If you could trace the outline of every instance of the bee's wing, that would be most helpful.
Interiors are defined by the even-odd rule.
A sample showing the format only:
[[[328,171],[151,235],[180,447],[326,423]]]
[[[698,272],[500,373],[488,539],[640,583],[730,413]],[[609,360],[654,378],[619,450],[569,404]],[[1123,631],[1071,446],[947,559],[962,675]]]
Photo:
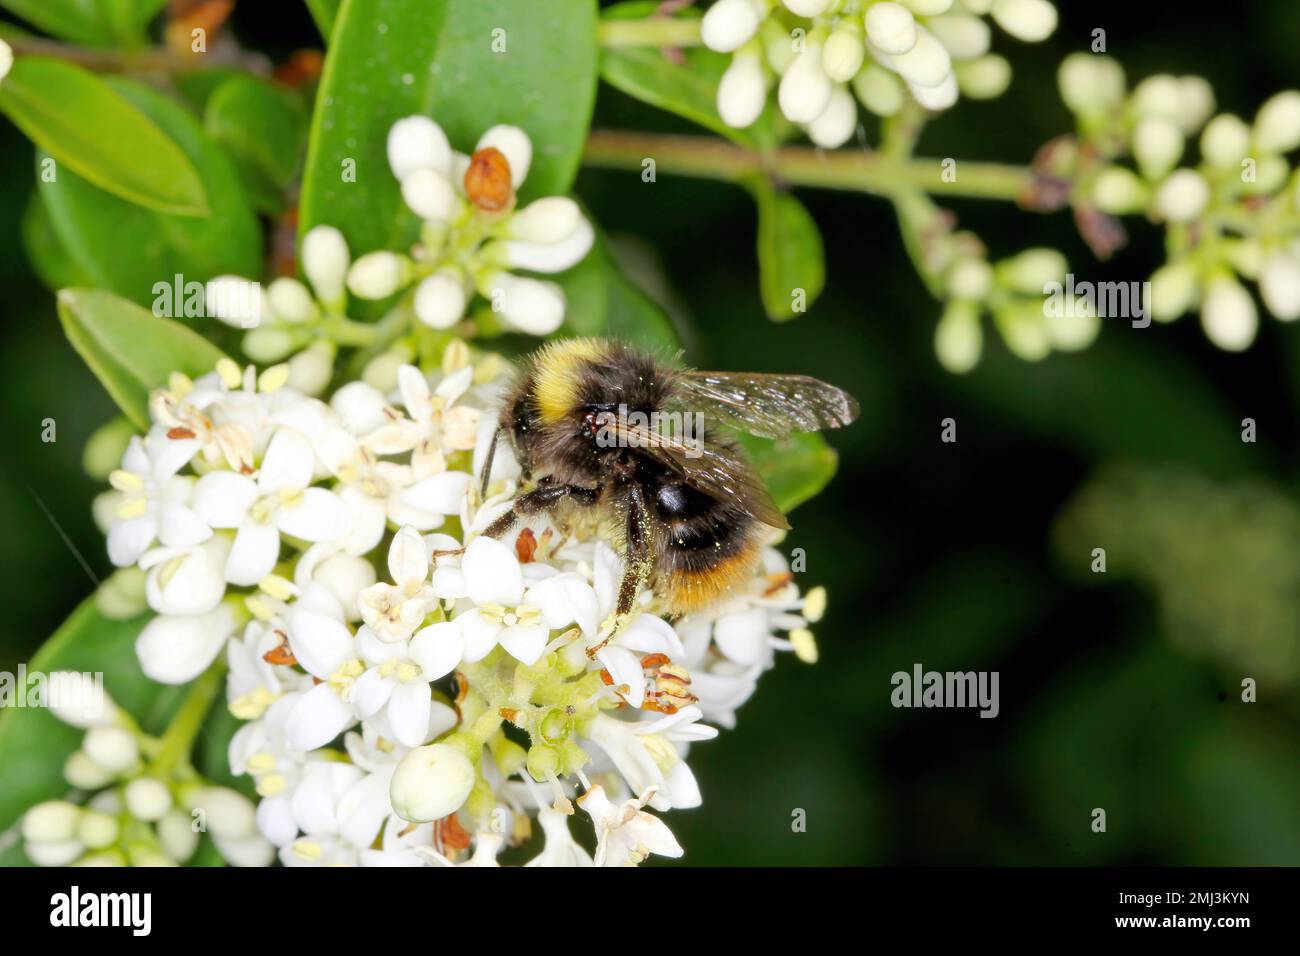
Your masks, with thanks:
[[[712,414],[722,423],[761,437],[781,438],[795,431],[809,432],[845,426],[857,417],[859,410],[858,402],[845,391],[812,377],[796,375],[702,371],[684,371],[678,376],[674,400],[684,408]]]
[[[621,444],[663,464],[679,475],[689,485],[716,498],[733,502],[754,519],[777,529],[788,530],[790,526],[763,483],[741,451],[726,446],[704,443],[689,445],[645,426],[633,426],[624,421],[607,421],[607,426],[616,430]]]

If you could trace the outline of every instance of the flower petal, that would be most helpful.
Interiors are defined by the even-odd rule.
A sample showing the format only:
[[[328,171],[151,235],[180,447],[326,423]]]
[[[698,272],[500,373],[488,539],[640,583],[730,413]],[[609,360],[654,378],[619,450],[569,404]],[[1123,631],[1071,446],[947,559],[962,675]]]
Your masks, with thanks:
[[[449,471],[433,475],[414,484],[401,495],[402,501],[411,507],[441,515],[454,515],[459,513],[466,489],[474,478],[469,473],[457,471]]]
[[[390,699],[387,714],[397,741],[408,747],[418,747],[426,742],[431,708],[431,697],[429,685],[420,679],[397,685]]]
[[[230,471],[216,471],[200,477],[195,486],[192,507],[197,515],[213,528],[238,528],[245,520],[249,509],[258,496],[257,484],[250,478]]]
[[[302,494],[302,500],[290,506],[282,506],[276,510],[276,522],[281,531],[291,536],[314,542],[331,540],[344,536],[348,531],[349,510],[337,494],[322,488],[307,488]]]
[[[532,665],[542,656],[550,633],[544,625],[514,625],[503,629],[497,638],[498,643],[517,660],[526,665]]]
[[[353,637],[343,623],[336,619],[315,611],[295,610],[289,614],[289,643],[295,658],[309,673],[323,680],[327,679],[336,672],[343,663],[351,657],[354,648]]]
[[[523,594],[523,581],[522,570],[516,556],[501,543],[490,538],[480,537],[470,543],[462,559],[462,568],[470,598],[478,605],[493,604],[512,607],[519,604]]]
[[[319,684],[300,698],[290,713],[285,728],[286,736],[290,745],[297,750],[308,751],[322,747],[334,739],[355,720],[353,708],[341,699],[329,684]]]
[[[271,439],[261,465],[258,481],[259,488],[265,493],[288,489],[303,489],[311,483],[315,461],[310,442],[300,432],[287,428],[279,428]]]
[[[280,551],[280,537],[278,529],[272,525],[249,521],[241,526],[236,534],[225,569],[225,577],[230,583],[241,586],[253,586],[273,570]]]
[[[421,667],[424,678],[428,681],[436,680],[450,673],[460,664],[465,648],[465,638],[459,625],[454,622],[439,622],[426,627],[417,632],[410,642],[408,656]]]

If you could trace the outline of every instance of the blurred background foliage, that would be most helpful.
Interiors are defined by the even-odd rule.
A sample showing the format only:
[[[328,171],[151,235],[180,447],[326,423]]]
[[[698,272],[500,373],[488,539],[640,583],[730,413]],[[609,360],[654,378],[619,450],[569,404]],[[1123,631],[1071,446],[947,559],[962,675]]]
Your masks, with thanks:
[[[611,238],[615,255],[670,311],[696,365],[816,374],[856,393],[863,419],[834,437],[841,472],[826,492],[797,510],[786,546],[806,549],[805,585],[826,584],[832,595],[816,667],[784,657],[743,711],[738,728],[703,746],[695,760],[706,807],[671,815],[690,864],[1129,863],[1300,864],[1300,500],[1295,487],[1300,458],[1300,328],[1268,322],[1250,351],[1232,356],[1208,345],[1194,318],[1141,330],[1110,321],[1092,349],[1027,365],[992,341],[977,371],[959,379],[939,370],[930,346],[938,311],[910,266],[888,204],[861,195],[800,191],[825,238],[827,287],[809,314],[780,325],[764,319],[755,265],[755,202],[743,189],[661,175],[583,170],[575,190]],[[2,562],[6,623],[0,631],[0,669],[14,671],[93,587],[74,550],[101,576],[110,569],[89,509],[96,487],[79,465],[86,438],[115,413],[109,399],[62,337],[52,298],[30,271],[19,236],[33,181],[33,148],[6,122],[0,124],[0,307],[4,310],[0,397],[4,445]],[[1051,42],[1035,47],[997,39],[1017,70],[1009,94],[989,103],[965,101],[926,130],[919,154],[1021,162],[1072,123],[1055,90],[1055,65],[1101,27],[1132,81],[1157,72],[1204,74],[1223,108],[1248,116],[1272,92],[1300,84],[1295,58],[1300,6],[1289,0],[1192,7],[1182,1],[1059,3],[1063,22]],[[1135,225],[1130,247],[1105,265],[1093,261],[1066,215],[1038,216],[967,200],[950,208],[1001,257],[1032,243],[1063,248],[1080,280],[1142,281],[1162,261],[1159,230]],[[928,669],[1000,671],[1001,715],[982,721],[974,711],[892,709],[890,675],[920,662]],[[232,28],[245,44],[278,60],[319,40],[305,8],[287,2],[237,5]],[[700,132],[602,85],[594,125]],[[940,442],[941,419],[956,419],[957,443]],[[1258,703],[1241,701],[1242,679],[1258,683]],[[1107,810],[1107,833],[1090,830],[1095,807]],[[1258,441],[1242,442],[1242,418],[1256,420]],[[1093,548],[1106,549],[1107,572],[1092,573]],[[57,442],[42,443],[42,421],[57,422]],[[791,832],[794,810],[806,810],[807,832]]]

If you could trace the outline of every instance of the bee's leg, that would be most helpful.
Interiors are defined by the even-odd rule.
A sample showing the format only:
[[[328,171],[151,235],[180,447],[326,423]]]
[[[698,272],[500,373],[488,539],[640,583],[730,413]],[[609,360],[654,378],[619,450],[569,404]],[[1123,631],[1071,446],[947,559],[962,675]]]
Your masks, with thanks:
[[[499,425],[494,432],[482,468],[480,501],[486,499],[492,469],[497,446],[503,430]]]
[[[566,499],[585,505],[594,505],[599,499],[599,490],[573,485],[552,484],[548,479],[542,479],[536,488],[516,498],[512,507],[489,525],[483,532],[484,537],[498,538],[509,532],[521,517],[551,511],[562,501]]]
[[[649,580],[652,564],[652,519],[640,485],[629,485],[626,495],[627,518],[624,555],[625,569],[619,588],[614,612],[612,629],[602,642],[588,650],[588,655],[592,656],[618,635],[633,618],[636,598]]]

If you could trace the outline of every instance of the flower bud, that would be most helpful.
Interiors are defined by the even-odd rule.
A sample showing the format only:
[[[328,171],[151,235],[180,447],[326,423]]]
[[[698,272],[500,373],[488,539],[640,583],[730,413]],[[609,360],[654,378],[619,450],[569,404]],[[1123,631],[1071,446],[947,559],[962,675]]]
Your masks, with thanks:
[[[1149,117],[1139,121],[1134,129],[1132,146],[1135,158],[1144,176],[1151,180],[1159,180],[1175,166],[1182,155],[1184,147],[1184,137],[1179,127],[1172,121],[1157,117]]]
[[[857,117],[856,102],[846,88],[837,85],[833,90],[829,103],[821,115],[806,127],[809,137],[816,146],[828,149],[838,148],[850,139],[857,127]]]
[[[987,15],[991,10],[994,0],[963,0],[963,7],[972,14],[979,16]]]
[[[940,84],[934,87],[927,87],[911,83],[907,84],[913,96],[921,106],[930,111],[939,111],[951,107],[957,100],[959,96],[959,88],[954,74],[949,74]]]
[[[911,84],[926,87],[938,87],[952,76],[952,62],[948,52],[938,40],[926,30],[919,30],[915,45],[905,53],[893,57],[893,64],[901,76]]]
[[[1168,74],[1157,74],[1143,80],[1135,89],[1133,95],[1133,107],[1138,116],[1143,117],[1149,116],[1162,118],[1177,122],[1184,108],[1182,87],[1177,78]]]
[[[114,774],[93,761],[83,752],[79,750],[69,755],[63,766],[63,778],[73,787],[84,790],[94,790],[105,786],[113,780]]]
[[[246,334],[241,341],[241,347],[246,356],[257,364],[272,364],[280,361],[293,351],[296,339],[294,335],[282,328],[265,327],[255,329]]]
[[[1229,275],[1221,275],[1208,283],[1202,302],[1201,319],[1203,328],[1210,340],[1219,347],[1227,351],[1242,351],[1251,344],[1257,332],[1258,318],[1255,304],[1248,290]]]
[[[360,616],[357,599],[363,589],[375,583],[377,579],[374,566],[363,558],[340,552],[321,562],[313,572],[312,579],[325,586],[340,604],[349,620],[357,620]]]
[[[1292,321],[1300,317],[1300,258],[1281,251],[1270,254],[1265,260],[1259,274],[1259,287],[1261,296],[1268,310],[1277,318],[1284,321]]]
[[[345,239],[339,229],[323,225],[312,228],[303,238],[301,249],[300,262],[304,273],[318,295],[326,303],[335,304],[343,295],[344,279],[349,267],[350,255]]]
[[[929,29],[954,59],[973,59],[984,55],[990,50],[991,32],[987,24],[977,17],[963,14],[953,14],[936,18],[928,23]]]
[[[259,325],[264,313],[264,296],[259,282],[233,275],[222,275],[209,280],[205,286],[205,308],[208,314],[226,324],[238,328],[252,328]]]
[[[1058,84],[1062,98],[1068,107],[1077,114],[1088,116],[1104,114],[1116,108],[1123,101],[1125,90],[1125,79],[1122,67],[1113,58],[1087,53],[1075,53],[1066,57],[1058,70]]]
[[[1189,135],[1199,129],[1213,113],[1215,108],[1215,99],[1212,87],[1203,77],[1190,75],[1178,78],[1182,107],[1178,121],[1182,130]]]
[[[444,173],[450,169],[452,152],[445,134],[439,125],[430,118],[416,115],[399,120],[390,128],[387,140],[387,156],[394,176],[400,183],[417,169],[437,170]]]
[[[994,0],[991,9],[992,17],[1004,31],[1020,40],[1028,42],[1036,42],[1044,40],[1055,30],[1057,23],[1057,12],[1053,4],[1045,0]]]
[[[1288,152],[1300,145],[1300,92],[1289,90],[1277,94],[1266,101],[1257,113],[1254,126],[1255,142],[1259,149],[1266,152]]]
[[[488,277],[486,284],[493,309],[501,313],[505,322],[514,329],[535,335],[546,335],[556,330],[564,320],[565,298],[562,289],[554,283],[518,276],[502,271]]]
[[[229,864],[236,867],[268,867],[275,856],[275,848],[261,835],[256,833],[242,838],[233,838],[214,833],[213,841],[221,857]]]
[[[51,800],[37,804],[29,809],[23,817],[21,830],[24,840],[30,843],[58,843],[75,839],[81,816],[83,812],[81,808],[67,801]]]
[[[1251,133],[1250,127],[1237,116],[1230,114],[1219,114],[1207,124],[1200,138],[1200,147],[1203,159],[1212,167],[1223,169],[1238,168],[1250,151]]]
[[[724,123],[734,128],[745,128],[753,124],[762,112],[766,101],[767,91],[766,82],[759,58],[753,55],[736,54],[720,79],[717,96],[718,113]]]
[[[887,0],[868,7],[864,19],[867,35],[873,46],[889,55],[900,55],[910,51],[917,42],[918,34],[917,24],[911,12],[898,3]]]
[[[88,476],[98,481],[107,481],[110,474],[119,467],[135,430],[135,426],[126,417],[117,417],[96,429],[88,440],[82,455],[82,465]]]
[[[1103,212],[1113,215],[1127,215],[1145,208],[1150,198],[1149,191],[1143,181],[1131,170],[1116,165],[1106,168],[1097,175],[1092,184],[1090,194],[1093,204]]]
[[[58,671],[49,675],[48,706],[59,720],[74,727],[86,729],[96,726],[115,724],[120,711],[102,686],[102,682],[77,671]]]
[[[315,318],[319,311],[311,293],[303,283],[294,278],[280,277],[271,282],[266,291],[266,303],[275,317],[283,322],[293,324],[307,322]]]
[[[824,110],[830,98],[832,86],[820,62],[820,47],[812,46],[797,56],[782,78],[778,90],[778,103],[785,117],[794,123],[807,123],[817,118]]]
[[[172,806],[171,796],[167,788],[160,780],[150,777],[140,777],[129,782],[126,786],[124,796],[127,808],[131,815],[137,819],[151,822],[160,820]]]
[[[701,40],[706,47],[721,53],[733,52],[746,43],[757,31],[764,13],[762,6],[755,0],[720,0],[707,10],[700,24]]]
[[[571,235],[581,224],[583,216],[576,202],[567,197],[553,196],[536,200],[514,214],[509,221],[509,234],[511,238],[533,243],[551,244],[559,242]]]
[[[172,809],[166,813],[157,825],[158,836],[164,852],[168,857],[178,863],[184,863],[192,857],[198,846],[200,835],[194,828],[194,817],[180,809]]]
[[[793,13],[799,16],[810,18],[816,17],[823,13],[830,7],[832,0],[782,0],[783,4]]]
[[[970,302],[955,301],[948,304],[935,330],[934,345],[937,358],[943,367],[954,374],[965,374],[978,364],[982,350],[983,333],[979,321],[979,309]]]
[[[417,288],[414,299],[414,309],[418,320],[435,329],[446,329],[456,324],[463,316],[467,300],[466,291],[458,269],[448,267],[424,279]]]
[[[459,199],[450,181],[441,172],[427,168],[419,168],[410,172],[401,181],[401,190],[404,202],[414,212],[423,219],[445,222],[455,217],[459,204]]]
[[[926,16],[936,16],[946,13],[952,8],[953,0],[902,0],[915,14]]]
[[[854,78],[852,87],[860,102],[869,110],[879,116],[892,116],[901,109],[905,101],[905,90],[900,81],[892,74],[880,66],[872,63]]]
[[[116,570],[101,586],[95,593],[96,607],[104,616],[114,620],[126,620],[143,612],[148,607],[145,595],[146,574],[136,566],[128,566]]]
[[[1023,302],[1016,305],[1004,307],[995,312],[995,321],[1006,345],[1011,352],[1024,361],[1040,361],[1050,353],[1052,347],[1045,328],[1046,320],[1039,305],[1031,302]]]
[[[1061,281],[1065,276],[1068,266],[1064,256],[1058,251],[1048,248],[1030,248],[998,264],[997,271],[999,280],[1007,286],[1025,295],[1038,296],[1044,294],[1044,287],[1050,283]]]
[[[326,389],[332,376],[335,348],[331,342],[319,341],[294,355],[288,362],[289,379],[288,386],[304,395],[311,396],[318,396]]]
[[[1003,57],[995,54],[989,54],[973,60],[954,62],[954,71],[960,91],[973,99],[993,99],[1005,92],[1010,83],[1012,72],[1009,62]]]
[[[966,257],[958,260],[951,266],[946,277],[946,287],[949,296],[954,299],[970,302],[982,302],[992,290],[993,282],[993,270],[985,259],[974,257]]]
[[[845,25],[837,29],[828,37],[823,48],[822,65],[829,78],[836,83],[845,83],[852,79],[861,68],[865,59],[865,49],[859,30],[855,27]]]
[[[1260,157],[1255,170],[1255,181],[1243,183],[1242,190],[1249,195],[1269,195],[1282,186],[1290,173],[1290,168],[1286,158],[1276,154],[1268,154]]]
[[[82,854],[85,848],[79,840],[75,839],[56,843],[29,843],[24,846],[24,852],[32,862],[38,866],[47,867],[59,867],[73,865]]]
[[[409,261],[404,257],[390,251],[375,251],[363,255],[353,263],[347,274],[347,286],[352,293],[360,298],[374,300],[386,298],[396,292],[407,280],[409,273]]]
[[[120,830],[116,818],[106,813],[90,810],[83,813],[78,826],[77,836],[81,843],[92,849],[102,849],[116,843]]]
[[[1204,178],[1191,169],[1181,169],[1169,176],[1159,188],[1156,195],[1156,208],[1161,217],[1170,222],[1183,223],[1195,220],[1204,210],[1210,199],[1210,189]]]
[[[3,80],[11,70],[13,62],[13,51],[9,44],[0,39],[0,80]]]
[[[1061,351],[1081,351],[1094,341],[1100,329],[1100,321],[1095,306],[1086,299],[1075,296],[1064,302],[1060,315],[1047,315],[1043,326],[1052,347]]]
[[[362,381],[382,393],[387,393],[396,387],[398,370],[403,365],[409,363],[411,356],[407,351],[399,347],[384,352],[369,361],[363,370]]]
[[[393,774],[390,786],[390,798],[396,815],[410,822],[421,823],[442,819],[461,808],[473,788],[476,777],[473,765],[461,751],[445,743],[436,743],[414,749],[403,757]]]
[[[1161,322],[1169,322],[1181,316],[1195,304],[1199,285],[1196,270],[1187,262],[1175,262],[1160,267],[1150,278],[1151,292],[1151,310],[1153,318]]]
[[[218,603],[212,610],[201,614],[161,613],[146,624],[137,639],[135,647],[142,669],[148,677],[160,683],[179,684],[192,680],[211,664],[235,628],[234,616],[227,604]],[[224,556],[216,566],[219,572],[225,565]]]
[[[250,836],[256,832],[255,810],[251,800],[231,788],[212,786],[202,788],[191,795],[188,802],[192,808],[204,811],[207,829],[215,836],[238,838]]]
[[[120,774],[130,769],[137,763],[139,756],[139,746],[134,736],[128,731],[119,727],[95,727],[88,730],[83,743],[83,750],[90,759],[103,768],[115,774]]]

